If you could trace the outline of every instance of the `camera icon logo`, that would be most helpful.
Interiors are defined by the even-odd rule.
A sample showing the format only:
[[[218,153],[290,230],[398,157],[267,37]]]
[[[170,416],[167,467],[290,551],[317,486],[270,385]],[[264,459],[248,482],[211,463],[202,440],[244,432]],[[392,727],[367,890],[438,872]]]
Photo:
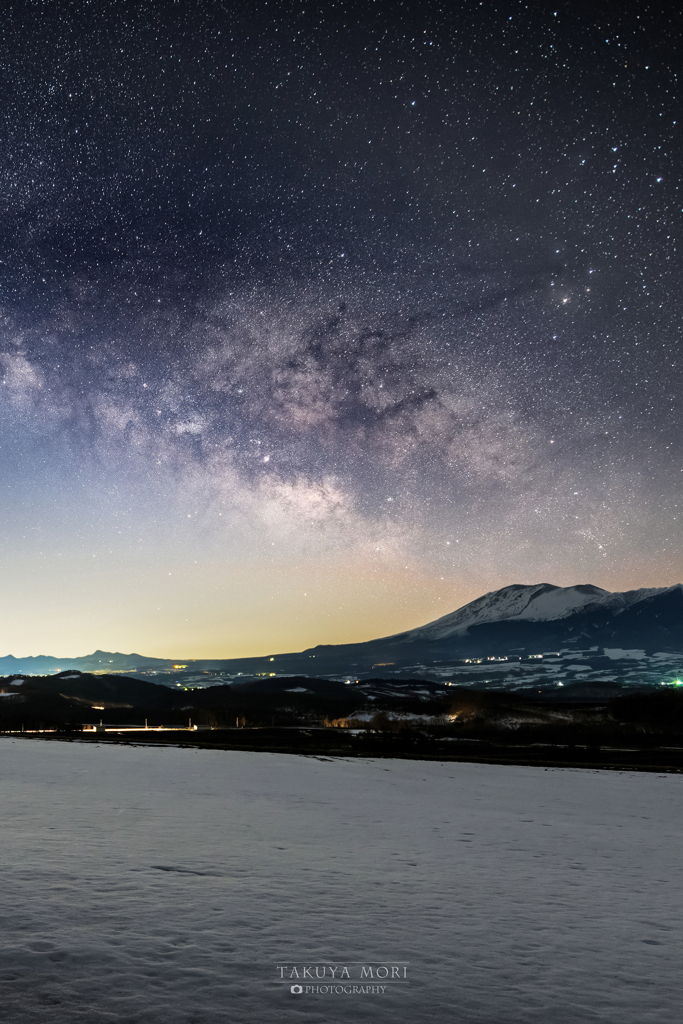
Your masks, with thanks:
[[[290,992],[293,994],[302,994],[303,990],[302,986],[298,984],[297,984],[290,986]]]

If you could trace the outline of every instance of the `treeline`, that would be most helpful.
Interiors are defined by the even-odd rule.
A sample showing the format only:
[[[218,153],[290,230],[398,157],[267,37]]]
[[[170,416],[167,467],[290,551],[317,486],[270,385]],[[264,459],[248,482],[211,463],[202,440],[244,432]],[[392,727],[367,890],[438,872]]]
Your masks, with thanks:
[[[430,698],[385,696],[369,700],[359,687],[292,677],[280,692],[259,692],[258,688],[221,686],[192,690],[173,689],[126,677],[67,673],[57,676],[0,680],[0,731],[53,729],[65,734],[80,732],[84,724],[159,726],[184,728],[191,724],[210,727],[215,732],[240,730],[323,729],[346,736],[345,743],[357,742],[349,737],[359,732],[399,739],[406,744],[459,739],[513,745],[540,743],[568,746],[632,745],[645,748],[658,745],[683,745],[683,689],[668,687],[649,692],[621,695],[602,704],[550,704],[512,693],[449,688]],[[396,693],[394,680],[389,684]]]

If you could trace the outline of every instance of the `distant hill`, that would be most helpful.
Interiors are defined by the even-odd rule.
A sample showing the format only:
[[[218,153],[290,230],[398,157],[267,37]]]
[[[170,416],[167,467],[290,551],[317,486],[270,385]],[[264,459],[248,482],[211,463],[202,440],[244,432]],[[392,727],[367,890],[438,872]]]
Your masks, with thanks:
[[[172,659],[151,658],[136,654],[128,655],[97,650],[91,655],[79,657],[70,657],[58,658],[53,656],[43,655],[19,658],[9,655],[0,657],[0,675],[9,675],[19,673],[26,673],[32,675],[44,675],[60,672],[67,669],[76,669],[83,672],[120,672],[133,671],[145,668],[162,670],[171,669],[174,663]]]

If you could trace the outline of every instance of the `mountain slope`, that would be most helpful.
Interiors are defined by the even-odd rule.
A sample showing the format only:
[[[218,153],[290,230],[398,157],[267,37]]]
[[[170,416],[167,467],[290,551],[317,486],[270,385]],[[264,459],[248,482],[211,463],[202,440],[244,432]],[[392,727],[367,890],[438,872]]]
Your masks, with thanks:
[[[590,584],[564,588],[544,583],[530,586],[514,584],[493,592],[488,593],[461,608],[419,628],[410,631],[407,635],[414,640],[436,640],[465,635],[470,627],[487,622],[510,620],[545,621],[565,618],[575,612],[613,595]]]
[[[679,584],[666,588],[648,588],[622,593],[611,593],[590,585],[560,588],[545,583],[530,586],[514,585],[486,595],[448,615],[414,630],[361,644],[313,648],[299,655],[276,656],[275,665],[281,672],[285,663],[296,663],[303,672],[305,659],[315,658],[316,672],[334,670],[326,666],[337,665],[337,671],[366,671],[372,667],[392,668],[420,664],[425,666],[468,658],[523,657],[561,649],[640,649],[651,652],[683,652],[683,586]]]
[[[654,660],[650,667],[654,677],[683,673],[683,584],[662,588],[647,588],[621,593],[612,593],[587,583],[564,588],[545,583],[528,585],[514,584],[487,594],[432,622],[403,633],[357,644],[322,645],[297,653],[267,655],[258,658],[193,661],[189,670],[219,672],[229,676],[307,675],[312,676],[389,676],[433,669],[443,676],[448,666],[466,659],[524,659],[554,651],[564,651],[568,657],[579,657],[571,652],[591,652],[594,671],[610,668],[619,650],[632,662],[638,651]],[[0,659],[0,672],[7,674],[20,672],[43,673],[72,667],[85,671],[101,671],[106,664],[109,671],[169,671],[174,662],[98,651],[84,659]],[[670,652],[670,664],[658,661]]]
[[[439,640],[466,635],[472,627],[488,622],[518,621],[523,622],[551,622],[563,620],[579,614],[601,615],[605,612],[613,615],[648,599],[674,591],[681,587],[643,589],[622,593],[612,593],[589,584],[563,588],[546,583],[529,586],[515,584],[486,594],[465,606],[434,621],[402,635],[414,641],[425,640]]]

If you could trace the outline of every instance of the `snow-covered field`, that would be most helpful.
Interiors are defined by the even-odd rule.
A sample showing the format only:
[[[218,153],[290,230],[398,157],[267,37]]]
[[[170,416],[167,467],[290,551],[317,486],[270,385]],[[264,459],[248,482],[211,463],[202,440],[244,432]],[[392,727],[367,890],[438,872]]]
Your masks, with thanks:
[[[253,1022],[259,1024],[360,1022],[424,1022],[673,1024],[683,1004],[681,922],[683,918],[683,776],[409,761],[323,759],[260,753],[30,741],[0,737],[0,812],[2,869],[0,939],[1,1018],[9,1024]],[[275,968],[298,963],[351,965],[408,961],[407,980],[379,993],[292,993]]]

